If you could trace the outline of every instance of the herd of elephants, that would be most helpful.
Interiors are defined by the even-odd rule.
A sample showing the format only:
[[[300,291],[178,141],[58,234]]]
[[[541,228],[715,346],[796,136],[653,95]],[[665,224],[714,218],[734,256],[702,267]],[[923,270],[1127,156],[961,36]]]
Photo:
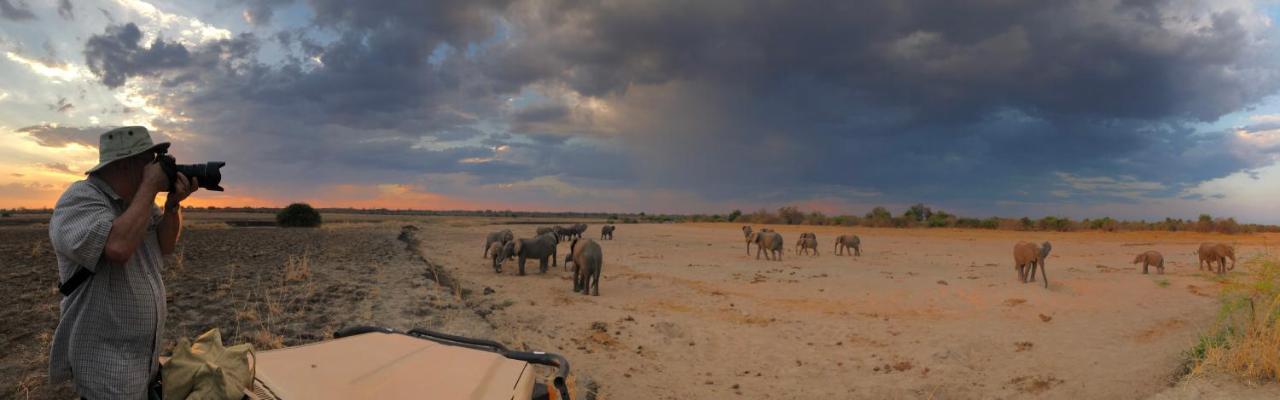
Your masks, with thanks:
[[[509,228],[486,235],[484,257],[491,259],[495,272],[501,273],[504,260],[517,258],[519,275],[524,275],[526,259],[538,259],[540,273],[546,273],[549,258],[552,266],[557,266],[557,247],[560,242],[569,240],[570,248],[563,261],[566,269],[572,264],[574,291],[598,296],[603,257],[601,246],[594,240],[582,237],[588,226],[580,223],[567,227],[538,227],[533,238],[516,239]],[[1052,247],[1047,241],[1040,244],[1020,241],[1013,248],[1015,267],[1021,282],[1028,283],[1035,281],[1037,266],[1046,288],[1048,284],[1045,262]],[[763,254],[767,260],[782,261],[784,239],[780,233],[768,228],[755,231],[749,226],[742,226],[742,232],[746,242],[748,255],[753,244],[757,247],[756,260]],[[1202,243],[1196,252],[1199,258],[1198,267],[1222,274],[1234,269],[1236,261],[1234,247],[1224,243]],[[835,238],[833,253],[841,255],[861,256],[861,240],[857,235],[847,234]],[[795,245],[795,254],[818,256],[817,234],[811,232],[801,233]],[[1158,251],[1146,251],[1137,255],[1133,263],[1143,263],[1143,274],[1147,274],[1149,266],[1154,266],[1159,274],[1164,274],[1163,256]],[[601,226],[600,240],[612,240],[616,227],[610,224]],[[1230,268],[1226,263],[1227,258],[1231,260]],[[1219,265],[1214,269],[1215,261]]]

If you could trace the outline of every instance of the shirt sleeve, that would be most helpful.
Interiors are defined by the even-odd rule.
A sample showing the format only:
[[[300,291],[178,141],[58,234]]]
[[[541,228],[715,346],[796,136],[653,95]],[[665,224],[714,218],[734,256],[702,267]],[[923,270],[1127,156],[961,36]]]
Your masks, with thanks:
[[[49,226],[50,238],[54,249],[57,253],[83,267],[94,272],[103,253],[115,216],[110,203],[86,183],[78,182],[68,189],[57,202]]]

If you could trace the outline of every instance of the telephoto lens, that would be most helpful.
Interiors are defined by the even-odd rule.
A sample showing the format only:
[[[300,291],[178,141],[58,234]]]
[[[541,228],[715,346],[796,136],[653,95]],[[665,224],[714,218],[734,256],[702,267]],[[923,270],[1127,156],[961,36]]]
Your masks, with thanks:
[[[160,160],[161,165],[169,181],[169,187],[172,188],[177,177],[177,173],[180,172],[188,178],[196,178],[201,188],[214,191],[221,191],[225,190],[220,186],[221,175],[219,169],[227,163],[220,161],[210,161],[205,163],[193,164],[177,164],[175,159],[172,155],[164,154]]]

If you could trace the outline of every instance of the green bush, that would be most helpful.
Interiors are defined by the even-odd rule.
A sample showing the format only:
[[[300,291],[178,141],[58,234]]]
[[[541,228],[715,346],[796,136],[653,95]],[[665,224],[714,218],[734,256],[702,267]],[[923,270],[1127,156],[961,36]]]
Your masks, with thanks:
[[[322,219],[320,213],[306,203],[294,203],[281,210],[276,216],[276,221],[279,226],[284,227],[319,227],[322,223]]]

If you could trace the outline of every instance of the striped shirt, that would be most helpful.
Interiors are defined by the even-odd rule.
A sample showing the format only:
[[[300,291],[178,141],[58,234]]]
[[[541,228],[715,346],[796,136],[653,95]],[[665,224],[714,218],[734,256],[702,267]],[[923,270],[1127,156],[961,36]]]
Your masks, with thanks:
[[[92,175],[87,179],[73,183],[57,201],[49,226],[50,238],[57,257],[60,282],[66,282],[80,267],[95,272],[60,303],[61,316],[52,341],[50,360],[50,380],[55,383],[70,379],[79,395],[91,399],[144,399],[149,381],[158,371],[159,338],[164,326],[166,306],[164,285],[161,277],[162,257],[156,230],[161,217],[158,207],[153,206],[152,217],[143,240],[125,266],[111,265],[102,256],[113,221],[127,209],[128,205],[102,178]]]

